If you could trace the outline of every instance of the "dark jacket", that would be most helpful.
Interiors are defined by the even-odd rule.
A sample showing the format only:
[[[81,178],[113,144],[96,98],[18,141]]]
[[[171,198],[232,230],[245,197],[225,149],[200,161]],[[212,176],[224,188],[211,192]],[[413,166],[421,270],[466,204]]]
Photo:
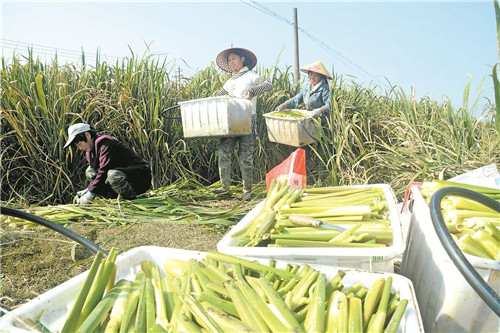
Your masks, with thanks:
[[[104,135],[98,135],[94,141],[94,150],[90,152],[86,152],[86,158],[92,168],[96,170],[97,174],[96,178],[89,184],[88,189],[92,192],[99,193],[109,186],[105,183],[107,176],[107,172],[112,169],[122,171],[126,174],[129,181],[137,193],[143,193],[150,187],[151,177],[150,169],[148,163],[134,152],[132,149],[112,136]]]

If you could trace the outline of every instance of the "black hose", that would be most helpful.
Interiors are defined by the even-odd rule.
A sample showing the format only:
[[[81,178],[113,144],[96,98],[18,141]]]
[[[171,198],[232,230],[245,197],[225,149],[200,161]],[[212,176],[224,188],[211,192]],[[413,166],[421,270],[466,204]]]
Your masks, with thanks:
[[[90,241],[76,233],[58,224],[41,217],[35,215],[30,213],[7,207],[0,206],[0,214],[19,218],[27,220],[41,225],[56,231],[73,240],[86,247],[96,253],[101,251],[106,258],[108,256],[108,252],[102,249],[94,243]]]
[[[448,195],[458,195],[473,200],[486,206],[500,213],[500,203],[488,197],[476,192],[467,189],[456,187],[445,187],[435,192],[431,198],[430,207],[431,218],[438,237],[450,258],[469,284],[490,308],[500,317],[500,297],[484,280],[470,263],[456,244],[450,234],[442,217],[441,204],[441,200]]]

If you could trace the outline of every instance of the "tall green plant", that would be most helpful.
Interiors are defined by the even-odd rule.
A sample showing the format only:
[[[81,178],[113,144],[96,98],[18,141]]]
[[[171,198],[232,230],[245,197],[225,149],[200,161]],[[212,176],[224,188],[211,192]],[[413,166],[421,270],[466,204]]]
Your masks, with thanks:
[[[81,57],[81,65],[52,63],[44,64],[29,51],[25,59],[2,60],[1,77],[0,124],[2,148],[0,155],[0,174],[2,185],[2,201],[16,200],[26,204],[41,204],[69,202],[73,193],[86,185],[83,173],[86,163],[81,152],[63,149],[67,127],[74,122],[84,121],[90,123],[100,132],[113,135],[126,142],[149,162],[152,168],[154,188],[160,187],[185,179],[192,179],[206,186],[218,180],[217,155],[218,139],[198,138],[183,138],[181,120],[162,117],[163,111],[183,101],[212,96],[230,76],[211,65],[187,78],[174,78],[175,63],[146,54],[139,56],[134,55],[111,64],[98,59],[93,67],[85,62],[85,53]],[[341,76],[335,76],[331,83],[332,111],[319,141],[308,148],[308,185],[341,185],[375,183],[390,183],[400,193],[410,181],[449,177],[476,167],[499,161],[499,138],[494,122],[473,120],[470,116],[476,102],[457,111],[448,103],[439,103],[426,97],[419,101],[406,95],[398,86],[392,86],[384,92],[377,86],[364,87]],[[269,141],[263,113],[269,112],[299,91],[301,85],[295,85],[291,68],[281,69],[276,66],[270,68],[259,67],[255,71],[273,83],[274,89],[258,97],[258,134],[255,146],[255,181],[263,180],[267,172],[286,158],[297,148]],[[169,115],[180,116],[180,111],[177,107]],[[234,161],[234,174],[237,181],[238,164]]]

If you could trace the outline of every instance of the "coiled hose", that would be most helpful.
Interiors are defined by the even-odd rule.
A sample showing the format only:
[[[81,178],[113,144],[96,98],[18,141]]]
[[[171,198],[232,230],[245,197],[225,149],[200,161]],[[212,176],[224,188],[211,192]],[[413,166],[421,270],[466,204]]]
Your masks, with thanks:
[[[445,187],[435,192],[431,198],[430,203],[430,211],[431,217],[435,230],[440,241],[450,258],[469,284],[489,307],[500,317],[500,297],[484,280],[470,263],[456,244],[449,232],[443,219],[441,207],[441,202],[444,197],[450,195],[458,195],[473,200],[486,206],[500,213],[500,203],[488,197],[476,192],[467,189],[456,187]]]
[[[0,206],[0,214],[10,216],[27,220],[41,225],[60,233],[86,247],[95,253],[102,252],[106,258],[108,256],[108,252],[102,249],[94,243],[90,241],[78,234],[58,224],[46,219],[27,212],[22,211],[8,207]]]

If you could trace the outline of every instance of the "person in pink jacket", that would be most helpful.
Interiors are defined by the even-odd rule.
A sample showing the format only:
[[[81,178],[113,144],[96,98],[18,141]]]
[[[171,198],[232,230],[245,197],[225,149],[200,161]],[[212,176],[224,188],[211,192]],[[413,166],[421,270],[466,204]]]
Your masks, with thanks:
[[[66,148],[72,145],[79,150],[85,151],[86,157],[89,165],[85,172],[87,180],[90,182],[87,188],[77,193],[77,203],[81,205],[89,204],[98,195],[109,198],[115,198],[119,195],[125,199],[134,199],[137,195],[145,192],[151,187],[151,171],[148,163],[138,155],[129,147],[114,137],[107,135],[99,135],[87,123],[77,123],[72,125],[68,129],[68,139],[63,148]]]

